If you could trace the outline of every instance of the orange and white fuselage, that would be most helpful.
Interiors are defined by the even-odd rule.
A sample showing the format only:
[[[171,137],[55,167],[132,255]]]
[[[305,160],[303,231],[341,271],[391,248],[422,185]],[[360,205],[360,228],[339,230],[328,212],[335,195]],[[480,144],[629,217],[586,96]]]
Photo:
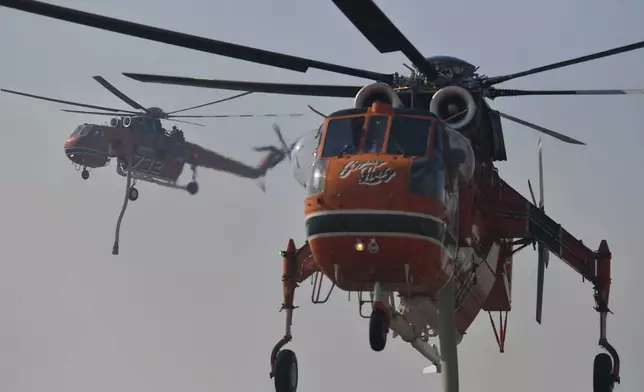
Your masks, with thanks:
[[[306,198],[306,230],[313,255],[320,269],[327,275],[334,278],[336,285],[343,290],[354,291],[371,291],[375,282],[382,282],[384,291],[393,291],[426,293],[439,289],[452,271],[448,261],[455,256],[448,249],[455,250],[456,240],[446,229],[445,206],[440,202],[422,195],[409,195],[412,159],[365,154],[332,159],[328,162],[323,193]]]

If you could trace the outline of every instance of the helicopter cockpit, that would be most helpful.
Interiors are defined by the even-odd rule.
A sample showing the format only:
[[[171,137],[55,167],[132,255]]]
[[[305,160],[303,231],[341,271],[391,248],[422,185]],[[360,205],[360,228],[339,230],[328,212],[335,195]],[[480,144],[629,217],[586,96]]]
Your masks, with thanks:
[[[85,139],[85,137],[89,135],[94,137],[98,136],[102,136],[102,132],[100,127],[90,124],[84,123],[86,124],[79,125],[72,133],[69,137],[68,140],[75,139]]]
[[[349,117],[329,118],[327,126],[324,144],[321,154],[321,158],[338,157],[348,155],[376,153],[380,153],[413,157],[422,157],[427,155],[433,123],[440,127],[440,121],[424,113],[424,117],[399,115],[395,112],[391,114],[372,114],[368,116],[362,115]]]
[[[322,170],[323,162],[330,158],[337,158],[367,154],[402,156],[412,161],[412,177],[417,175],[442,172],[447,164],[457,170],[453,173],[466,181],[472,177],[474,168],[474,153],[468,140],[458,132],[448,127],[434,115],[426,111],[404,108],[393,108],[387,104],[381,112],[375,104],[374,108],[361,108],[338,111],[329,116],[319,129],[310,131],[300,138],[292,151],[294,177],[304,188],[315,174],[311,172]],[[420,189],[414,191],[414,182],[422,187],[420,182],[412,181],[412,192],[428,193]]]

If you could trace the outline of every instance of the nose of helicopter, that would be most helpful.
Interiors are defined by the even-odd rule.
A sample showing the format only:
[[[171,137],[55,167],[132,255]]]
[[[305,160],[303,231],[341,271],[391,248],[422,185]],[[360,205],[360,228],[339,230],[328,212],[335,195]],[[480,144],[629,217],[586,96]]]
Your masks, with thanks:
[[[75,164],[91,168],[104,167],[110,159],[104,154],[83,144],[82,139],[79,135],[73,135],[68,138],[63,147],[67,158]]]
[[[77,153],[78,153],[76,146],[78,138],[78,135],[73,135],[68,138],[64,144],[64,150],[66,155],[72,162],[82,164],[79,162],[77,162],[79,159],[76,154]]]

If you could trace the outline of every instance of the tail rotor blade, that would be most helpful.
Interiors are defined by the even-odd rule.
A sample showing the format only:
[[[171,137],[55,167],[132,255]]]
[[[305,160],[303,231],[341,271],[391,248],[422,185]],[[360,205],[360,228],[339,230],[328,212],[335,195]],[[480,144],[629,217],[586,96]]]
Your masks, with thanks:
[[[540,195],[539,208],[543,211],[545,211],[544,196],[544,184],[543,165],[542,142],[541,138],[539,138],[538,145],[539,169],[539,189]],[[543,262],[547,269],[549,262],[549,258],[550,252],[546,249],[544,249],[543,252],[544,253],[543,258]]]
[[[549,260],[549,251],[542,243],[538,243],[537,247],[538,259],[537,293],[536,306],[536,319],[537,323],[541,324],[542,318],[543,298],[545,275],[545,270],[547,267]],[[539,191],[540,197],[538,206],[541,211],[545,211],[544,202],[544,192],[543,169],[542,146],[541,138],[539,138],[538,145],[539,180]],[[534,202],[534,194],[532,194],[533,200]]]
[[[285,141],[281,132],[280,128],[277,124],[273,123],[273,129],[276,134],[285,153],[288,157],[290,162],[291,158],[291,150]]]
[[[544,284],[545,274],[545,265],[543,256],[546,251],[541,243],[537,244],[538,252],[538,265],[537,288],[536,311],[536,319],[537,323],[541,324],[542,319],[543,299]]]

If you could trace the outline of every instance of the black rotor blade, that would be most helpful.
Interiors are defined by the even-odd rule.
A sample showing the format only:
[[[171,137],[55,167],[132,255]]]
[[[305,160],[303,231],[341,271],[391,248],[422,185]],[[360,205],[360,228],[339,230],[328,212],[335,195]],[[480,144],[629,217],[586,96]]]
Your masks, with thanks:
[[[290,154],[291,149],[290,149],[283,136],[280,127],[276,124],[274,123],[272,127],[277,136],[279,141],[283,148],[285,153],[287,153],[289,157],[289,161],[291,159]]]
[[[112,93],[126,103],[132,107],[138,109],[148,112],[148,110],[138,103],[127,96],[106,80],[100,76],[93,76],[94,81],[95,80]]]
[[[108,112],[101,112],[85,111],[75,110],[65,109],[61,109],[61,111],[65,112],[76,113],[87,114],[96,115],[117,116],[122,116],[126,115],[124,113]]]
[[[511,80],[521,77],[535,74],[568,66],[594,60],[639,49],[644,48],[644,41],[624,46],[571,59],[543,66],[520,72],[506,75],[493,77],[486,79],[485,83],[489,86]]]
[[[644,89],[616,89],[594,90],[526,90],[504,89],[498,89],[492,88],[485,91],[485,96],[489,98],[523,96],[540,96],[563,95],[640,95],[644,94]]]
[[[307,105],[310,110],[319,115],[325,118],[328,116],[324,114],[319,111],[311,106],[312,105]]]
[[[167,117],[167,119],[184,118],[236,118],[259,117],[297,117],[304,115],[301,113],[297,113],[277,114],[270,113],[266,114],[233,114],[211,115],[179,115],[175,116],[173,115]]]
[[[79,103],[71,101],[68,101],[51,98],[35,95],[24,93],[6,89],[0,89],[0,91],[28,97],[47,101],[76,106],[88,108],[93,109],[109,111],[114,112],[119,112],[123,113],[136,114],[140,114],[137,112],[131,111],[99,106]]]
[[[309,68],[313,68],[358,77],[385,82],[391,84],[393,80],[393,74],[385,74],[332,64],[323,62],[244,46],[187,34],[126,21],[37,1],[0,0],[0,5],[19,10],[87,26],[168,44],[223,56],[301,72],[306,72]]]
[[[526,121],[503,113],[498,111],[496,111],[499,115],[501,117],[525,126],[543,133],[565,142],[573,144],[586,145],[582,142],[562,134],[540,126]]]
[[[171,114],[183,112],[215,104],[235,99],[252,93],[252,91],[248,91],[250,92],[246,92],[229,97],[211,102],[206,103],[199,105],[193,106],[186,108],[166,113],[166,115],[171,115]]]
[[[308,84],[296,84],[274,83],[239,81],[207,79],[172,76],[144,74],[130,73],[123,73],[123,75],[141,82],[167,84],[208,88],[221,89],[236,90],[289,95],[318,96],[327,97],[340,97],[351,98],[355,96],[363,86],[316,85]]]
[[[172,119],[168,119],[168,121],[176,122],[179,123],[183,123],[198,126],[204,127],[205,125],[197,123],[181,120]]]
[[[436,71],[417,48],[410,42],[372,0],[333,0],[333,2],[352,23],[369,41],[380,53],[389,53],[397,51],[401,51],[427,78],[430,82],[436,79],[438,75]]]

